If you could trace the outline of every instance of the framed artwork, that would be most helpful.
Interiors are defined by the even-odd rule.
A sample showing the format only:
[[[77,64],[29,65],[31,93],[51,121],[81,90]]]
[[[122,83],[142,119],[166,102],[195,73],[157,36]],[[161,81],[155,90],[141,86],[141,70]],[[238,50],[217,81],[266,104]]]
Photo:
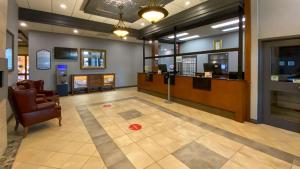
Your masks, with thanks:
[[[6,39],[6,43],[5,56],[7,60],[7,68],[9,72],[12,72],[14,69],[14,34],[7,30]]]
[[[222,40],[214,40],[213,43],[213,49],[216,50],[222,49]]]
[[[38,70],[47,70],[51,69],[51,55],[50,51],[43,49],[42,49],[36,52],[36,66]]]
[[[105,69],[106,67],[106,50],[90,49],[80,49],[81,56],[80,57],[80,68],[84,70],[85,69]]]

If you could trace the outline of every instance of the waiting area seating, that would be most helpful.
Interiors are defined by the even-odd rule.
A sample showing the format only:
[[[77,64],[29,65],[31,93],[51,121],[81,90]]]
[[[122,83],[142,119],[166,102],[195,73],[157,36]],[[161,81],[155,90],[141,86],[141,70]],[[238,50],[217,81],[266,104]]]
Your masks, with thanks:
[[[17,130],[20,123],[24,128],[24,136],[25,138],[28,132],[28,127],[38,123],[43,122],[55,118],[59,118],[59,126],[61,126],[61,108],[59,104],[59,96],[53,91],[44,90],[43,85],[44,81],[40,80],[38,81],[27,80],[19,82],[14,86],[10,86],[8,89],[8,99],[15,117],[16,123],[15,130]]]

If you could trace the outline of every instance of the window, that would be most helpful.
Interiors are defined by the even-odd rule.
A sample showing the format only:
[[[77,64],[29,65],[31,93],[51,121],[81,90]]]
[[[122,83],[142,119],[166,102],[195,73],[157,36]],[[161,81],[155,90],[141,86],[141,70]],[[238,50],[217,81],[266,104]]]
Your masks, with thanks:
[[[195,56],[185,56],[181,58],[179,57],[177,57],[177,68],[180,74],[181,75],[190,76],[194,76],[197,71],[197,57]]]
[[[13,71],[14,67],[14,61],[13,63],[14,59],[14,36],[11,32],[7,31],[6,38],[6,47],[5,56],[7,60],[7,65],[8,71]]]

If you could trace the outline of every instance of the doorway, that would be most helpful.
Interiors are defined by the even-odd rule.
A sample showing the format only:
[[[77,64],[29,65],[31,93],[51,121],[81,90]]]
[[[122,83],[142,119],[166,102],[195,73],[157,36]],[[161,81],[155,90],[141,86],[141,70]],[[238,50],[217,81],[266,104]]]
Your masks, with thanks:
[[[260,113],[262,122],[267,124],[286,129],[298,132],[300,132],[300,39],[292,39],[290,40],[270,41],[262,43],[262,55],[261,62],[262,60],[261,68],[260,72],[261,76],[260,84],[261,88],[261,104],[260,102],[262,108]]]
[[[18,58],[18,81],[27,80],[29,79],[29,56],[25,55],[19,55]]]

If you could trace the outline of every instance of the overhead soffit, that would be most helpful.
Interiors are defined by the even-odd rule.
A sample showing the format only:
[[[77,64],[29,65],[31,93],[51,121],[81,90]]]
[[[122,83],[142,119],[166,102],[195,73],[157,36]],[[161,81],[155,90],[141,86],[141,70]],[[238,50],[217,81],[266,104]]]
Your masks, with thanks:
[[[119,11],[118,7],[105,3],[105,0],[85,0],[82,7],[83,11],[86,13],[100,16],[113,19],[118,19],[120,10]],[[128,22],[133,23],[139,20],[141,18],[138,16],[138,12],[143,6],[147,6],[148,2],[148,0],[133,0],[133,1],[132,5],[128,5],[123,7],[122,11],[123,13],[123,17],[124,21]],[[173,1],[174,0],[159,0],[158,3],[164,6]]]

